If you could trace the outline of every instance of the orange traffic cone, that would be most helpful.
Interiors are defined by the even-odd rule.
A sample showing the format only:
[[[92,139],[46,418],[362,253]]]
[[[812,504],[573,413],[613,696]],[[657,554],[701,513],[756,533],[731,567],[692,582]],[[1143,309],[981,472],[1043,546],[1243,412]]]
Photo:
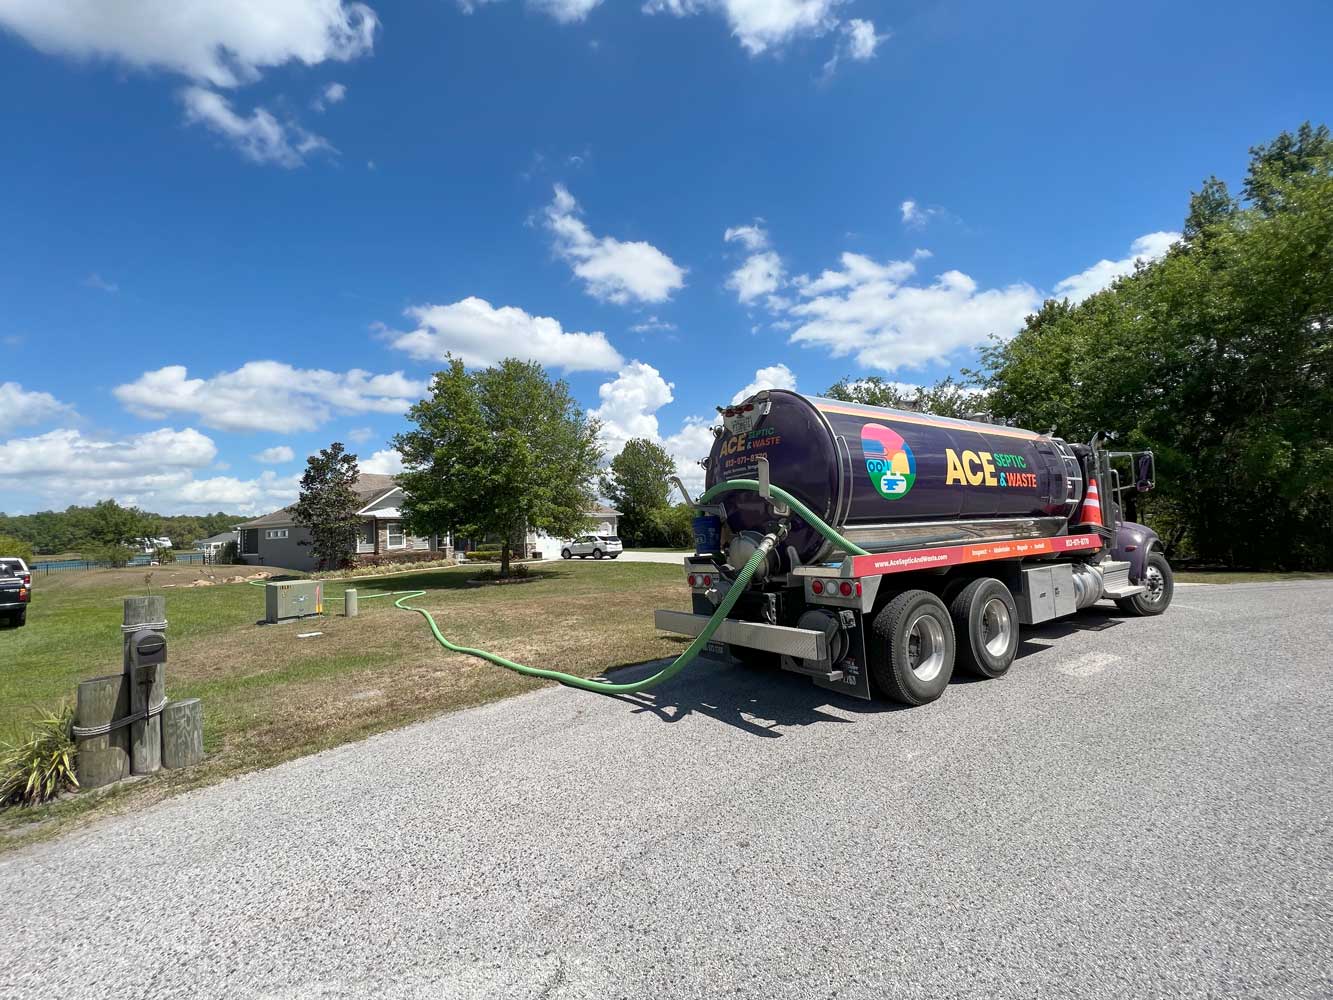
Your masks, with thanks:
[[[1101,509],[1101,504],[1097,482],[1095,478],[1090,478],[1077,523],[1081,525],[1104,526]]]

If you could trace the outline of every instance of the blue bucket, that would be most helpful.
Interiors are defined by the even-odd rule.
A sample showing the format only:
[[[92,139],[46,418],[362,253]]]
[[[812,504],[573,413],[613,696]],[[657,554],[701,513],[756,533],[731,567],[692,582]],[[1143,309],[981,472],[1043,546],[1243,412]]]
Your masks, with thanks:
[[[696,550],[696,555],[708,555],[718,553],[720,549],[721,522],[717,515],[697,515],[692,521]]]

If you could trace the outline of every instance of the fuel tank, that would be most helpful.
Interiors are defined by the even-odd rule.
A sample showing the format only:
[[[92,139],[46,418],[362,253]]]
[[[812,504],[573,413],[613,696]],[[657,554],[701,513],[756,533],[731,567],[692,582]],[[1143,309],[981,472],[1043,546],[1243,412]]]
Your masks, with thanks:
[[[724,432],[716,438],[706,464],[707,487],[725,480],[757,478],[758,459],[768,460],[772,483],[787,490],[852,541],[871,552],[981,538],[1036,537],[1064,533],[1082,495],[1082,478],[1076,461],[1060,440],[1018,428],[844,402],[775,389],[763,391],[724,412]],[[723,496],[725,535],[764,528],[773,520],[765,503],[755,492],[736,492]],[[835,550],[799,517],[793,517],[782,560],[784,568],[823,561]]]

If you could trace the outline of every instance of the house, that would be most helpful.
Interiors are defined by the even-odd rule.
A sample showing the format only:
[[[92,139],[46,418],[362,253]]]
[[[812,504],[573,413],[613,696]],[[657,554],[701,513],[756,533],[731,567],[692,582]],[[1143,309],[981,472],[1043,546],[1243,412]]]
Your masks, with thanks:
[[[616,536],[618,532],[618,520],[622,513],[600,502],[586,512],[589,526],[584,533],[605,536]],[[563,547],[569,539],[554,538],[541,531],[530,531],[526,534],[524,542],[527,556],[548,559],[558,558]]]
[[[446,558],[452,555],[452,544],[448,536],[416,537],[405,533],[400,506],[404,493],[392,476],[362,473],[352,487],[362,505],[357,513],[361,521],[356,537],[355,558],[405,556],[418,552],[433,551]],[[311,548],[309,529],[295,523],[289,507],[237,525],[242,562],[306,571],[315,569],[317,561]]]
[[[160,537],[147,537],[135,539],[132,546],[144,554],[152,554],[161,549],[170,549],[172,546],[171,538],[164,536]]]
[[[193,547],[195,551],[203,552],[210,555],[215,555],[232,542],[239,542],[238,532],[234,529],[229,531],[222,532],[196,541]]]

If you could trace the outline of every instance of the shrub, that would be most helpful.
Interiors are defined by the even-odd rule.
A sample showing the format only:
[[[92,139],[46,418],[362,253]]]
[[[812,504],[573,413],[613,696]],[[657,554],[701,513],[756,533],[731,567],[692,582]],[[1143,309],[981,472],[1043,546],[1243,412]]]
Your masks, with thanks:
[[[83,554],[86,559],[116,567],[124,567],[135,553],[126,545],[98,545],[85,550]]]
[[[231,565],[240,563],[239,552],[239,546],[237,541],[232,540],[227,542],[213,554],[213,560],[216,564]]]
[[[67,703],[54,713],[48,713],[38,721],[37,726],[25,742],[0,744],[0,803],[31,805],[52,799],[66,789],[78,787],[75,771],[76,746],[71,733],[74,711]]]
[[[407,550],[402,552],[371,554],[358,556],[352,565],[356,568],[432,562],[439,562],[446,558],[444,553],[440,551],[422,550]]]
[[[154,551],[153,558],[161,565],[169,565],[176,563],[176,557],[174,549],[169,547],[156,547]]]

